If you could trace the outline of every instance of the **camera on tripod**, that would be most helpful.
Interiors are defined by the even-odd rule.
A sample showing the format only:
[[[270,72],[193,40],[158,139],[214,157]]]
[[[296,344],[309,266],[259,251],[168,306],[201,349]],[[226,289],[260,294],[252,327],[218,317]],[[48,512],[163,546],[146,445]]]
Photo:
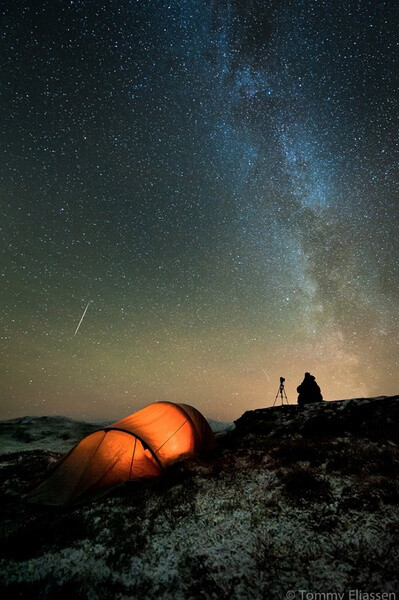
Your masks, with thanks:
[[[274,401],[273,406],[274,406],[276,402],[279,395],[280,395],[281,403],[283,406],[285,400],[287,404],[289,404],[287,396],[285,390],[284,386],[285,378],[281,376],[280,379],[280,384]]]

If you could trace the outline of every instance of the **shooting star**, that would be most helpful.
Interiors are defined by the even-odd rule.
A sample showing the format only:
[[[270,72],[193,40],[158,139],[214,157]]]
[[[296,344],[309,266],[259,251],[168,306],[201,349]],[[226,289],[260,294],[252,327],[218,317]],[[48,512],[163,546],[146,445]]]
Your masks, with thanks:
[[[87,304],[87,305],[84,311],[77,327],[75,331],[74,335],[75,337],[79,329],[85,315],[91,302],[91,299]]]
[[[262,369],[262,370],[268,379],[270,381],[271,381],[269,376],[265,369]]]

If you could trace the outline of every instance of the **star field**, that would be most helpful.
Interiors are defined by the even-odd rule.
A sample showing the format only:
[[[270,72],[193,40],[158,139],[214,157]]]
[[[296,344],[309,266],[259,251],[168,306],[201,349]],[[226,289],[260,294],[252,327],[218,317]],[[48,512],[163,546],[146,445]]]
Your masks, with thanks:
[[[1,7],[1,276],[1,418],[33,414],[57,414],[90,419],[116,419],[158,399],[192,403],[207,416],[231,420],[247,410],[272,404],[282,374],[291,403],[305,371],[314,373],[326,400],[398,393],[397,180],[397,9],[394,0],[316,1],[194,0],[44,1],[40,4],[7,0]],[[91,301],[77,334],[73,335],[87,302]]]

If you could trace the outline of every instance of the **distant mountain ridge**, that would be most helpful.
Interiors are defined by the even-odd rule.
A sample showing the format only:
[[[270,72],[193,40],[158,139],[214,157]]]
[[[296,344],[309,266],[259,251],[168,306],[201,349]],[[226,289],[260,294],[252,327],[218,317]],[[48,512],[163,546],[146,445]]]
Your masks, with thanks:
[[[67,452],[84,437],[108,425],[111,421],[102,421],[94,423],[83,421],[57,415],[58,416],[27,416],[0,421],[0,454],[12,453],[21,451],[36,450],[49,450],[55,452]],[[217,437],[234,428],[234,424],[208,419],[209,424]]]

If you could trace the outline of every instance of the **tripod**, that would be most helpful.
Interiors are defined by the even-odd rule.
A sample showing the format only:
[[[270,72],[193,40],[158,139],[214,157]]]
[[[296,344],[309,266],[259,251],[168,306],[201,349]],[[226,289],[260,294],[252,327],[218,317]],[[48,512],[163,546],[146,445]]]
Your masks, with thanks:
[[[284,403],[284,398],[288,406],[289,402],[285,391],[284,385],[284,382],[280,380],[280,384],[274,401],[273,406],[275,406],[278,397],[280,394],[281,401],[281,405],[285,404]]]

